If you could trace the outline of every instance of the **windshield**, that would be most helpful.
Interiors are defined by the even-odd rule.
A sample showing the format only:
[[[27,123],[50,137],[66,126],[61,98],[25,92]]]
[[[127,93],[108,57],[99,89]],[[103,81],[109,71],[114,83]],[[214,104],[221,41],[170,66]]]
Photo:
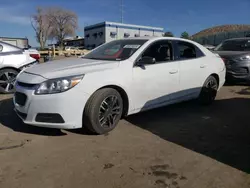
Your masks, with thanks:
[[[219,45],[215,48],[215,51],[250,51],[250,40],[227,40],[229,41],[225,41]]]
[[[91,59],[106,60],[110,60],[119,61],[127,59],[135,53],[147,40],[138,39],[134,40],[133,40],[127,39],[129,40],[118,40],[112,41],[103,45],[87,54],[83,58]]]

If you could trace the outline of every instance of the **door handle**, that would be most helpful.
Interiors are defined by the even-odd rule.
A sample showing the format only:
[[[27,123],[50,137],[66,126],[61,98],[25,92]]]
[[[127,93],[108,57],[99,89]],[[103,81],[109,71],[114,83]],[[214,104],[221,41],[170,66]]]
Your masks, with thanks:
[[[175,74],[179,71],[177,70],[172,70],[168,72],[171,74]]]
[[[205,65],[200,65],[200,68],[205,68],[207,66]]]

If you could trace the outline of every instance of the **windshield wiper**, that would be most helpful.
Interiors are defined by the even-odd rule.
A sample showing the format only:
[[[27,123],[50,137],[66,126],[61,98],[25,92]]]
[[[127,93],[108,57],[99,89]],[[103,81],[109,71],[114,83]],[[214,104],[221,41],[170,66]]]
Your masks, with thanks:
[[[86,57],[81,57],[87,59],[100,60],[114,61],[120,61],[116,59],[102,58],[98,58],[88,57],[90,58]]]
[[[100,60],[102,59],[90,57],[83,57],[81,58],[90,59],[96,60]]]

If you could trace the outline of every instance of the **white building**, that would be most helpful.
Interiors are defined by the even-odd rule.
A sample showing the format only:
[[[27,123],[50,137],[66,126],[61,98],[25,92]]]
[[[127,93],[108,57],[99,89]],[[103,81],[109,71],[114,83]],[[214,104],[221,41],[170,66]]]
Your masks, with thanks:
[[[84,28],[85,38],[85,46],[87,49],[91,49],[96,47],[104,43],[117,39],[119,39],[131,37],[148,36],[162,36],[164,28],[137,25],[125,24],[121,23],[109,22],[103,22],[97,24],[88,26]]]
[[[26,38],[21,38],[5,37],[0,37],[0,41],[5,42],[18,47],[21,48],[27,48],[29,45],[28,39]]]

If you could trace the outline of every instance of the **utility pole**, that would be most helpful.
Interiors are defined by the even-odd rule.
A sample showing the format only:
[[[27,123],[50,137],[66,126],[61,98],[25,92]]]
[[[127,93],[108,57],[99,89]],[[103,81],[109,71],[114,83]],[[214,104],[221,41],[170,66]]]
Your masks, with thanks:
[[[124,4],[123,6],[123,0],[121,0],[121,6],[120,4],[121,8],[121,23],[123,23],[123,19],[124,19],[123,15],[124,11],[123,13],[123,8]]]

